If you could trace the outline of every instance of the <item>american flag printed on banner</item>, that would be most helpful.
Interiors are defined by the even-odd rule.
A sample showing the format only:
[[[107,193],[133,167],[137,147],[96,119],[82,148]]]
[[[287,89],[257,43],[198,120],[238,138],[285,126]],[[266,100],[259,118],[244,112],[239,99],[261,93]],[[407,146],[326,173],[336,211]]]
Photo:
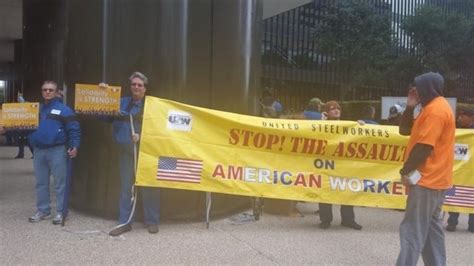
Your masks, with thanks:
[[[462,207],[469,207],[474,208],[474,187],[462,186],[460,186],[456,185],[447,191],[444,203],[446,205]]]
[[[199,160],[186,159],[171,157],[166,157],[160,156],[158,160],[157,180],[173,181],[177,182],[181,182],[200,183],[203,165],[203,161]]]

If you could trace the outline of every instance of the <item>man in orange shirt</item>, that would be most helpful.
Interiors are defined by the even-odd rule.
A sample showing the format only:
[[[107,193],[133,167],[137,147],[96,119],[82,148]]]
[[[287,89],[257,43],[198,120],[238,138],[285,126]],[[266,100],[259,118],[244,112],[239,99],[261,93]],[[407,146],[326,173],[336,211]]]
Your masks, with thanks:
[[[415,86],[409,90],[406,109],[402,117],[399,130],[401,135],[410,135],[406,155],[406,160],[400,172],[402,181],[409,189],[405,214],[404,218],[400,226],[400,241],[401,249],[397,261],[397,265],[416,265],[421,254],[425,265],[446,265],[446,253],[441,211],[446,192],[452,185],[452,172],[454,159],[455,121],[451,107],[443,96],[444,79],[440,74],[431,72],[415,77]],[[417,104],[421,104],[422,109],[417,117],[413,119],[414,109]]]

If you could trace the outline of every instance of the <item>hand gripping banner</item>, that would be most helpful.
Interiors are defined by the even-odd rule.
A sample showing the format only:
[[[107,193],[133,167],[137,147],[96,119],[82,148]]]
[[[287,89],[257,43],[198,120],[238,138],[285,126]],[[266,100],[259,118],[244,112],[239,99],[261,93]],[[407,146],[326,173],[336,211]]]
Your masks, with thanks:
[[[138,164],[136,185],[212,192],[248,196],[385,208],[405,208],[406,189],[400,182],[399,170],[403,163],[408,138],[398,134],[398,127],[393,126],[367,125],[360,126],[357,122],[271,119],[237,114],[201,108],[152,97],[146,97]],[[453,187],[447,194],[445,209],[451,211],[474,213],[474,164],[471,154],[474,144],[474,130],[460,129],[456,131],[456,139]]]

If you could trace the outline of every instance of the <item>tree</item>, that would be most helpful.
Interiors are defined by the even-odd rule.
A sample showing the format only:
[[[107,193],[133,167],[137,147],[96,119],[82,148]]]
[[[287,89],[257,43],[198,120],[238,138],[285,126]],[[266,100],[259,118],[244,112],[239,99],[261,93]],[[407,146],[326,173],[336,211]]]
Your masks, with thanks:
[[[444,75],[447,82],[447,89],[453,89],[456,81],[464,73],[471,73],[474,69],[474,26],[473,22],[460,13],[446,13],[440,8],[435,6],[426,5],[419,7],[413,16],[408,17],[402,28],[413,41],[412,56],[415,57],[423,72],[430,71],[437,71]]]
[[[331,63],[336,65],[337,73],[343,73],[339,77],[342,85],[341,87],[340,100],[344,99],[344,92],[354,92],[354,88],[361,85],[378,85],[382,84],[389,61],[392,33],[389,15],[381,15],[376,12],[376,7],[367,1],[349,0],[341,0],[330,6],[326,9],[321,18],[321,24],[317,27],[315,35],[315,42],[319,50],[331,57]]]

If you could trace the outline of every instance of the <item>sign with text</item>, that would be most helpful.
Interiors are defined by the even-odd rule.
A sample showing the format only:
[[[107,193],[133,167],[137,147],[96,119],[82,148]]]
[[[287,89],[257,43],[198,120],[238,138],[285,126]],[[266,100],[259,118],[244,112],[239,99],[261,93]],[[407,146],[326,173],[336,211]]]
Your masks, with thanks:
[[[6,103],[2,105],[2,119],[3,127],[7,130],[16,130],[35,129],[38,127],[39,119],[39,103],[31,102],[26,103]]]
[[[390,107],[397,105],[401,107],[403,112],[404,111],[406,107],[407,97],[397,97],[387,96],[385,97],[381,97],[381,119],[384,120],[388,119]],[[456,114],[456,110],[457,98],[450,97],[446,97],[446,99],[451,107],[453,111],[454,114]],[[415,115],[420,112],[421,108],[421,105],[417,105],[415,109]]]
[[[146,96],[139,155],[136,184],[140,186],[162,187],[193,190],[259,197],[385,208],[405,208],[407,189],[401,184],[399,171],[404,161],[408,138],[398,134],[398,127],[366,124],[362,126],[355,122],[345,121],[297,120],[274,119],[242,115],[197,107]],[[474,144],[474,130],[460,129],[456,133],[456,146],[451,156],[455,157],[454,174],[454,189],[448,193],[445,208],[451,211],[474,213],[474,196],[464,193],[474,189],[474,162],[471,155]]]
[[[117,86],[109,86],[105,88],[99,87],[98,85],[88,84],[75,84],[75,112],[80,114],[97,115],[115,115],[119,113],[120,107],[120,101],[121,87]]]

